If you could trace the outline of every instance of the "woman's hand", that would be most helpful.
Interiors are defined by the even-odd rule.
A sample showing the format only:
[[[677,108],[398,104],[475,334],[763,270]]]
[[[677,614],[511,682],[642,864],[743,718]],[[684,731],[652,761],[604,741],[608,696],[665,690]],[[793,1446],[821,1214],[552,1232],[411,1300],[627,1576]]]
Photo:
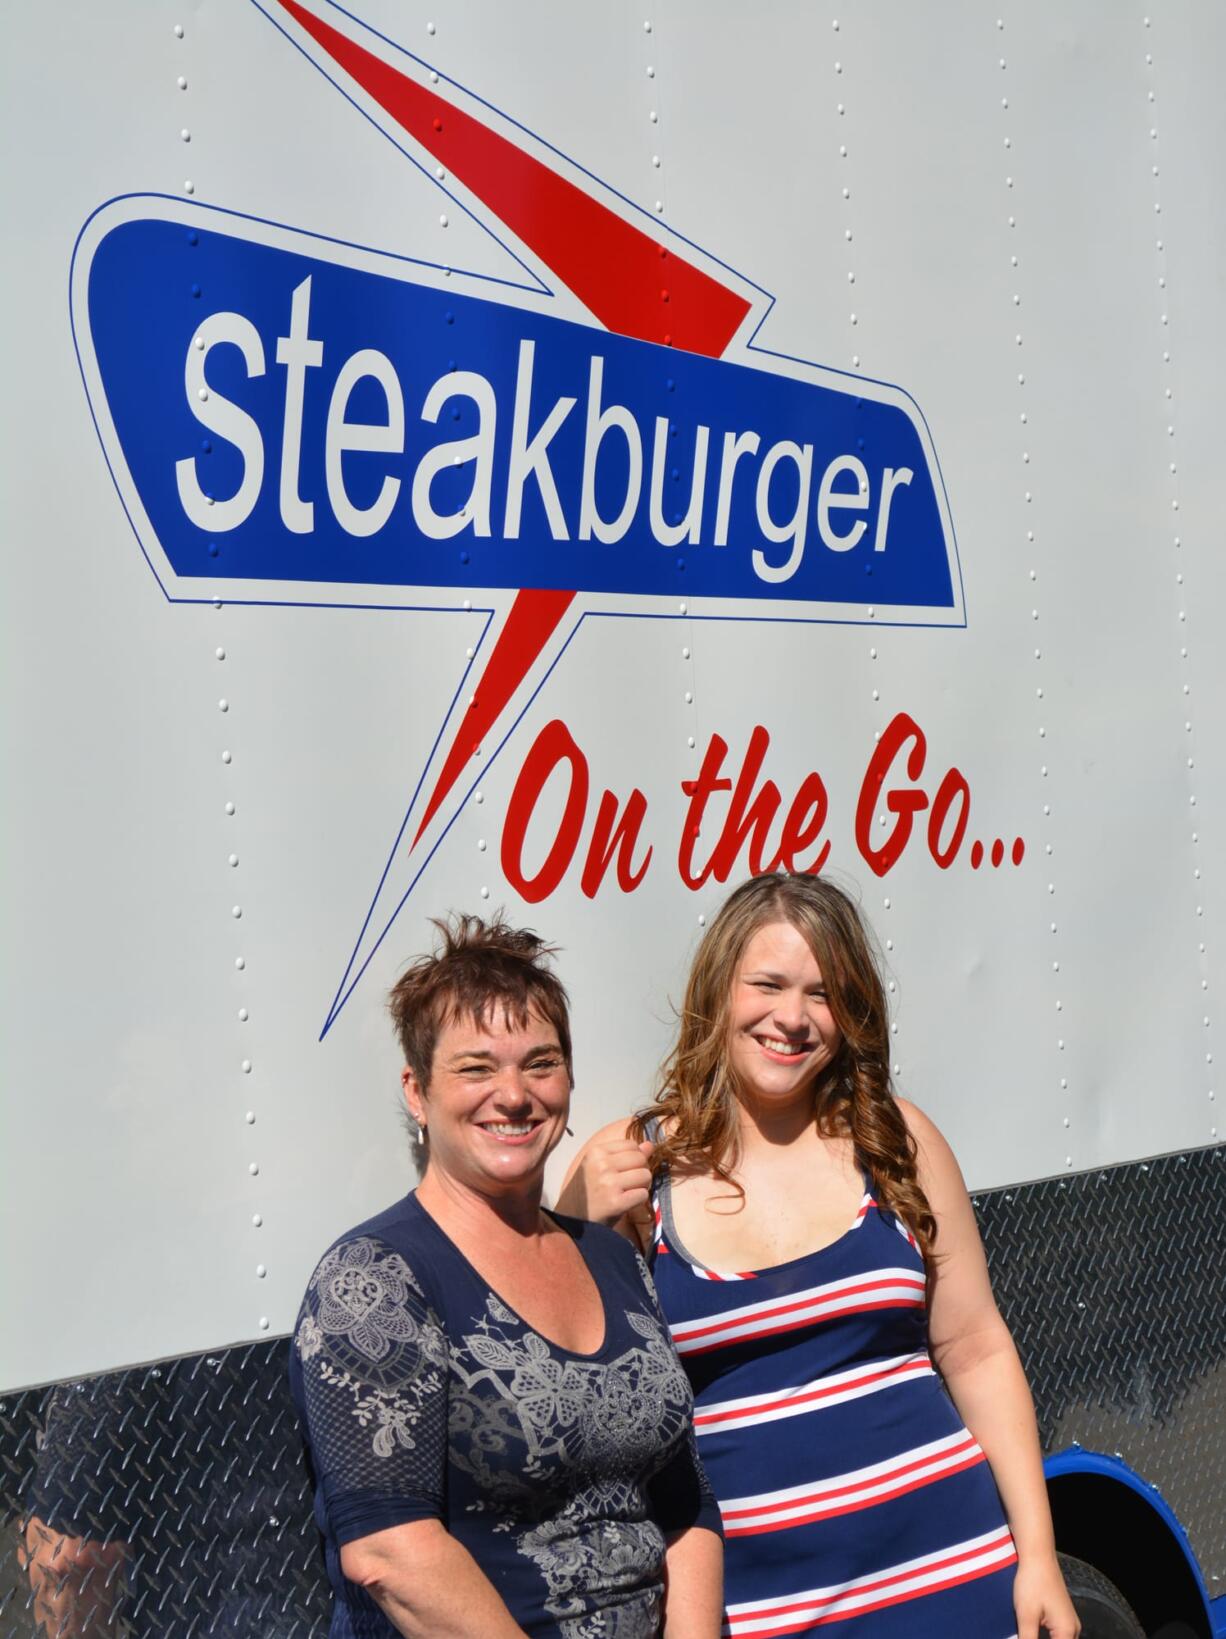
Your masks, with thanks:
[[[1044,1631],[1053,1639],[1077,1639],[1081,1625],[1068,1594],[1055,1554],[1045,1554],[1035,1558],[1020,1557],[1014,1583],[1014,1603],[1018,1629],[1018,1639],[1039,1639]]]
[[[559,1211],[613,1227],[619,1227],[623,1219],[645,1207],[650,1198],[651,1174],[648,1162],[654,1148],[650,1141],[637,1142],[628,1135],[624,1122],[614,1124],[598,1133],[585,1145],[569,1171],[558,1200]]]

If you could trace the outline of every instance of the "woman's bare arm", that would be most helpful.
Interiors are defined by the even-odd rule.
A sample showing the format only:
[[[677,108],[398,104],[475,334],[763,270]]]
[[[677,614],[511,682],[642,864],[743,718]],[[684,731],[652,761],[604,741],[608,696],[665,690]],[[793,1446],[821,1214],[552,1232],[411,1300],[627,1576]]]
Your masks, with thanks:
[[[608,1225],[643,1250],[650,1240],[650,1207],[651,1172],[648,1163],[653,1147],[649,1141],[638,1142],[630,1135],[628,1121],[617,1120],[596,1133],[581,1149],[568,1170],[557,1204],[559,1212]]]
[[[340,1551],[341,1568],[347,1579],[365,1588],[404,1639],[469,1639],[476,1633],[484,1639],[525,1639],[524,1633],[470,1553],[435,1519],[404,1523],[345,1544]]]
[[[1075,1639],[1080,1628],[1058,1567],[1032,1398],[1013,1341],[996,1305],[975,1217],[956,1159],[935,1125],[915,1107],[900,1099],[900,1105],[917,1144],[919,1180],[937,1220],[936,1267],[930,1289],[930,1341],[933,1360],[965,1424],[986,1455],[999,1490],[1019,1556],[1014,1593],[1019,1639],[1037,1639],[1041,1626],[1055,1639]]]
[[[716,1532],[701,1526],[694,1526],[678,1533],[670,1540],[666,1551],[665,1612],[662,1639],[717,1639],[721,1632],[723,1613],[723,1543]]]

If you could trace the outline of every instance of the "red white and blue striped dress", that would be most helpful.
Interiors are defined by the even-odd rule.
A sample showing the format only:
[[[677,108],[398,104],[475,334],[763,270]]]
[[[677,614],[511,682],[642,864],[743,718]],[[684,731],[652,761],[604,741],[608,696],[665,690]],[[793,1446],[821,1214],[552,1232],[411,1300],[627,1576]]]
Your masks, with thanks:
[[[724,1635],[737,1639],[816,1633],[831,1639],[1014,1639],[1012,1591],[1016,1552],[985,1455],[962,1423],[928,1356],[925,1268],[914,1238],[866,1192],[854,1223],[840,1239],[815,1253],[755,1273],[715,1273],[692,1260],[675,1234],[667,1175],[659,1178],[655,1200],[654,1280],[678,1352],[693,1385],[699,1453],[720,1505],[726,1536]]]

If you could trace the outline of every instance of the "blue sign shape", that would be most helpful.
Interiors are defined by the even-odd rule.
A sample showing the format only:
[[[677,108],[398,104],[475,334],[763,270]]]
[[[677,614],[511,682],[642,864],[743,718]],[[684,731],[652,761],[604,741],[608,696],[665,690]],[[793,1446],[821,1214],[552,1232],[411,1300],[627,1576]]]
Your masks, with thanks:
[[[87,275],[91,340],[117,441],[151,526],[176,575],[250,581],[460,588],[526,588],[947,610],[955,608],[954,545],[919,415],[896,389],[847,391],[806,375],[674,351],[461,289],[372,271],[308,251],[153,216],[117,223],[97,243]]]

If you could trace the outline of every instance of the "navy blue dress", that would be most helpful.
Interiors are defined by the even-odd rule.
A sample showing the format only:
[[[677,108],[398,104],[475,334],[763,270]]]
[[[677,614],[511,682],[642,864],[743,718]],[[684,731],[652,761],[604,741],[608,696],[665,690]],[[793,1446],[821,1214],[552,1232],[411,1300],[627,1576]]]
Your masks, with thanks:
[[[925,1265],[912,1235],[866,1191],[854,1223],[840,1239],[816,1252],[762,1271],[718,1272],[698,1264],[683,1248],[672,1219],[668,1178],[657,1180],[654,1276],[662,1307],[694,1391],[699,1452],[722,1511],[725,1534],[725,1635],[730,1639],[778,1639],[781,1635],[820,1634],[826,1639],[1013,1639],[1017,1632],[1012,1597],[1016,1553],[991,1471],[978,1444],[963,1424],[928,1355]]]
[[[690,1391],[657,1306],[645,1264],[625,1240],[599,1225],[555,1217],[573,1237],[602,1296],[606,1322],[605,1342],[592,1356],[569,1352],[538,1335],[494,1293],[412,1195],[341,1238],[322,1259],[310,1281],[296,1328],[289,1369],[316,1476],[316,1512],[335,1600],[329,1639],[390,1639],[396,1631],[366,1592],[345,1578],[339,1565],[342,1545],[401,1523],[436,1518],[469,1551],[526,1633],[567,1639],[648,1639],[660,1630],[665,1538],[693,1524],[719,1531],[719,1513],[695,1456]]]

